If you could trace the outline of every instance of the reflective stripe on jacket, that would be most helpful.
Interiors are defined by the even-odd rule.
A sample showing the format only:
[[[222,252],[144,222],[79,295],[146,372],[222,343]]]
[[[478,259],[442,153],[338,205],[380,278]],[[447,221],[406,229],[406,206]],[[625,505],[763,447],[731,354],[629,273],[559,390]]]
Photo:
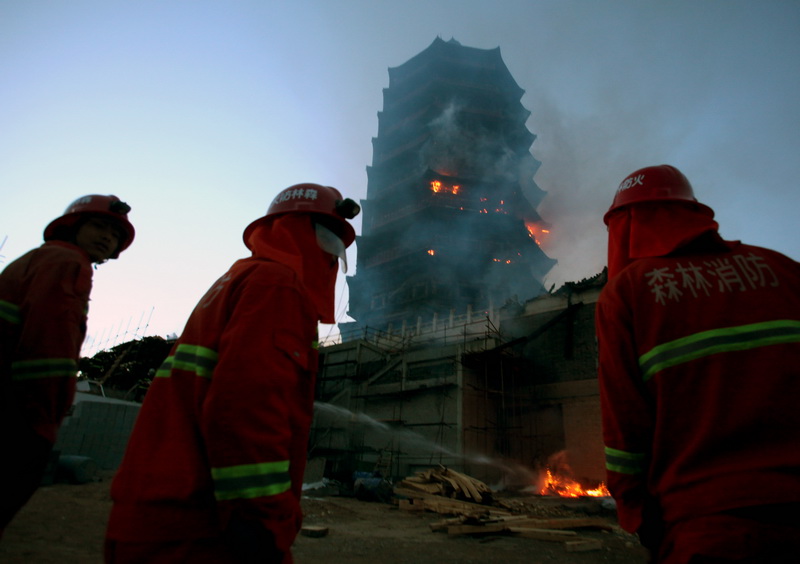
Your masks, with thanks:
[[[218,536],[234,514],[260,520],[276,539],[277,548],[288,552],[301,523],[300,497],[313,409],[314,382],[317,366],[317,316],[302,285],[292,269],[274,261],[254,257],[238,261],[217,281],[196,306],[176,344],[156,374],[147,393],[125,455],[112,486],[113,507],[106,537],[127,542],[165,542]]]
[[[58,428],[73,402],[80,349],[85,336],[88,304],[92,281],[91,263],[87,254],[75,245],[59,241],[51,241],[11,262],[0,275],[0,398],[6,407],[0,415],[3,429],[29,427],[51,443],[55,442]]]
[[[656,373],[669,367],[695,360],[705,356],[727,352],[747,350],[759,347],[784,343],[800,343],[800,321],[782,319],[731,327],[724,327],[705,331],[684,337],[656,346],[639,358],[639,363],[645,382]]]
[[[800,264],[772,250],[734,243],[728,252],[638,259],[607,283],[597,303],[596,322],[599,351],[599,376],[608,485],[617,502],[619,521],[626,530],[635,531],[642,525],[644,507],[659,506],[663,519],[670,521],[752,505],[800,501],[800,411],[796,404],[800,391]]]

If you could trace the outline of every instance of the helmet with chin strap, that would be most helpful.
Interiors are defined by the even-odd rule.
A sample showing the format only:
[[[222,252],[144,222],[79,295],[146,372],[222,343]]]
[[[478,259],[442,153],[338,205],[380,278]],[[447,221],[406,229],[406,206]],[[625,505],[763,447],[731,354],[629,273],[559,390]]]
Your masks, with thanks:
[[[647,167],[637,170],[627,176],[620,184],[616,192],[611,206],[604,216],[604,222],[608,225],[609,217],[614,211],[632,205],[645,202],[684,202],[690,204],[711,217],[715,216],[713,210],[707,206],[697,201],[691,185],[686,177],[675,167],[668,165],[660,165]]]
[[[127,215],[131,207],[114,195],[88,195],[77,199],[68,206],[63,214],[49,223],[44,231],[44,240],[49,241],[59,237],[59,231],[76,226],[88,216],[112,219],[121,229],[119,245],[110,258],[118,258],[120,252],[129,247],[135,237],[135,229],[128,219]]]

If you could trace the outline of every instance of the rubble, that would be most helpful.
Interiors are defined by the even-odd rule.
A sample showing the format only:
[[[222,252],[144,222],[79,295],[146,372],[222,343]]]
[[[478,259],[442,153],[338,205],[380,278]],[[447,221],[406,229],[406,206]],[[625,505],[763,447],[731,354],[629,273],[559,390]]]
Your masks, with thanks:
[[[429,511],[451,516],[429,525],[432,532],[444,532],[450,535],[510,535],[518,537],[560,542],[568,552],[599,550],[604,546],[600,539],[580,535],[576,529],[609,532],[620,532],[619,527],[610,518],[599,516],[575,516],[581,513],[585,514],[602,512],[602,500],[590,500],[592,507],[578,505],[583,501],[565,498],[559,506],[549,503],[550,497],[540,499],[543,503],[529,497],[525,501],[508,499],[494,500],[494,492],[482,482],[465,474],[441,466],[404,479],[395,486],[394,491],[399,509],[407,511]]]

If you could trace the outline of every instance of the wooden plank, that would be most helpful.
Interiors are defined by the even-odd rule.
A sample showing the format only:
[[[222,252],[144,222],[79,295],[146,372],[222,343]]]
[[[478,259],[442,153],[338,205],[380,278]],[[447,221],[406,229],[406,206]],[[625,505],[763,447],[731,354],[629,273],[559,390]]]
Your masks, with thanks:
[[[603,518],[594,518],[588,517],[586,518],[556,518],[552,519],[528,518],[523,522],[514,523],[517,526],[524,526],[545,529],[561,529],[584,528],[594,528],[608,530],[613,530],[613,525]]]
[[[467,495],[479,502],[483,499],[481,492],[486,493],[491,492],[491,489],[482,482],[465,474],[453,470],[449,468],[445,470],[446,474],[450,476],[459,482]]]
[[[580,539],[582,540],[569,541],[565,542],[565,548],[567,552],[582,552],[598,550],[602,549],[602,542],[597,539]]]
[[[423,500],[422,503],[427,510],[442,514],[456,514],[474,516],[489,515],[489,508],[471,507],[467,507],[445,501]]]
[[[493,515],[500,516],[508,516],[513,515],[509,512],[491,506],[478,504],[471,502],[453,499],[438,495],[434,495],[398,486],[394,488],[394,493],[400,496],[408,497],[414,499],[419,499],[436,503],[442,506],[447,505],[450,510],[457,512],[473,513],[477,511],[488,512]]]
[[[459,480],[463,486],[466,493],[478,502],[481,502],[483,498],[474,484],[471,479],[463,475]]]
[[[320,526],[302,526],[301,531],[301,535],[313,538],[318,538],[323,537],[327,535],[329,531],[328,527]]]
[[[472,498],[479,502],[482,499],[479,493],[474,488],[470,482],[464,475],[449,469],[442,470],[441,476],[453,485],[456,491],[462,491],[467,498]]]
[[[532,520],[532,518],[526,515],[492,515],[490,511],[490,516],[486,520],[486,522],[502,522],[508,524],[517,524],[522,522],[526,523]]]
[[[473,534],[484,534],[502,532],[508,529],[507,525],[503,523],[491,523],[493,524],[481,525],[456,525],[448,526],[447,529],[448,535]]]
[[[415,490],[417,490],[434,495],[442,493],[442,488],[440,483],[421,483],[404,480],[401,483],[404,487]]]
[[[551,529],[545,529],[522,527],[506,527],[508,531],[518,536],[525,538],[529,538],[541,540],[556,541],[564,541],[575,537],[578,535],[575,531]]]
[[[441,531],[446,531],[449,526],[459,525],[464,522],[462,517],[456,517],[454,518],[444,519],[436,522],[429,525],[430,529],[434,532]]]
[[[447,476],[441,476],[441,479],[446,482],[450,484],[450,485],[456,493],[457,493],[463,490],[462,489],[457,481]]]

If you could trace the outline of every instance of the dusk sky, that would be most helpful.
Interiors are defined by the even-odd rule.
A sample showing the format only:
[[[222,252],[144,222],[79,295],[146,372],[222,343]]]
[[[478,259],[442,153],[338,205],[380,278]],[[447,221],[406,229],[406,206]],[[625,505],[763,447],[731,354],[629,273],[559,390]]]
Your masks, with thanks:
[[[545,280],[546,288],[596,275],[606,264],[606,230],[601,220],[619,183],[627,174],[646,165],[673,164],[693,183],[697,197],[715,210],[723,237],[773,248],[797,260],[800,256],[797,217],[800,210],[800,64],[800,2],[793,0],[438,0],[391,2],[368,0],[221,1],[1,0],[0,13],[0,267],[42,243],[42,229],[73,200],[88,193],[115,194],[132,206],[130,217],[137,230],[136,241],[120,258],[96,269],[85,355],[139,336],[178,334],[202,293],[237,259],[248,255],[240,235],[247,224],[264,213],[276,192],[299,181],[333,185],[355,200],[366,196],[367,174],[390,67],[400,66],[439,38],[482,49],[500,48],[503,61],[524,93],[521,102],[532,113],[526,126],[537,138],[530,151],[542,163],[533,180],[547,193],[537,211],[553,227],[543,250],[559,262]],[[338,320],[346,320],[348,292],[342,279],[337,304]],[[358,249],[349,249],[352,275]]]

